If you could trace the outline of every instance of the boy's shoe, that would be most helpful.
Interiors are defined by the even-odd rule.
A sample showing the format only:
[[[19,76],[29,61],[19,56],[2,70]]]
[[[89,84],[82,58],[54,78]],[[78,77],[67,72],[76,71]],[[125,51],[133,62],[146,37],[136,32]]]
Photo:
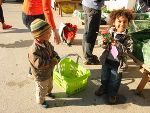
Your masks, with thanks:
[[[4,26],[1,28],[5,29],[9,29],[13,27],[10,25],[3,25]]]
[[[43,104],[40,105],[44,108],[48,108],[49,106],[48,102],[44,101]]]
[[[107,93],[107,91],[105,91],[102,87],[101,85],[95,92],[96,97],[97,96],[100,96]]]
[[[55,99],[56,98],[54,94],[52,93],[47,94],[48,97]]]
[[[119,96],[109,96],[109,101],[108,99],[110,105],[111,104],[116,104],[117,103],[119,98],[117,97]]]

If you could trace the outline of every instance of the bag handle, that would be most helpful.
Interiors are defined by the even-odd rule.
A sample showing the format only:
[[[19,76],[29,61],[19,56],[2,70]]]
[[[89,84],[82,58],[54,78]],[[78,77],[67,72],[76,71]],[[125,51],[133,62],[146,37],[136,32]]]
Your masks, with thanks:
[[[61,73],[60,62],[64,59],[68,57],[75,56],[77,56],[76,62],[78,65],[79,59],[79,58],[83,59],[77,54],[68,54],[60,58],[60,60],[58,64],[57,65],[58,70],[59,74]]]
[[[77,56],[76,63],[78,63],[80,57],[82,59],[78,54],[68,54],[60,58],[61,59],[60,62],[64,59],[71,56]]]

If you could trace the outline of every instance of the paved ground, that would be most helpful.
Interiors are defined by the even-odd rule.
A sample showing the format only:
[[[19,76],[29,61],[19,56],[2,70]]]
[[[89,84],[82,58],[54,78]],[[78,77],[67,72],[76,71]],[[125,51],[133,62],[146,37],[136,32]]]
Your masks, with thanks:
[[[0,113],[86,113],[84,112],[93,113],[98,113],[102,112],[109,113],[149,113],[150,109],[150,84],[148,83],[145,88],[142,96],[138,96],[135,94],[135,90],[141,79],[141,74],[138,70],[138,66],[135,65],[131,59],[129,59],[129,67],[128,71],[124,74],[119,92],[120,96],[120,101],[118,105],[107,105],[106,96],[102,96],[101,98],[95,96],[94,93],[95,89],[99,86],[100,76],[99,74],[101,66],[86,66],[86,68],[90,69],[92,74],[89,79],[88,84],[85,90],[75,95],[71,96],[67,96],[61,88],[54,84],[54,88],[53,93],[54,91],[58,99],[52,100],[48,98],[51,107],[47,109],[40,108],[35,102],[35,87],[34,82],[27,77],[28,68],[27,53],[29,47],[33,41],[29,32],[22,23],[21,16],[21,4],[11,3],[4,3],[3,6],[4,11],[5,19],[7,23],[11,23],[14,27],[10,30],[2,30],[0,27],[0,88]],[[77,53],[82,56],[82,52],[81,43],[82,39],[83,27],[79,21],[75,18],[70,15],[64,15],[64,17],[60,17],[58,14],[58,11],[54,12],[54,17],[58,27],[61,22],[70,22],[78,25],[78,30],[77,34],[76,39],[73,46],[69,47],[65,45],[54,45],[56,50],[61,56],[65,55],[69,53]],[[101,52],[100,48],[96,46],[94,50],[94,53],[99,56]]]

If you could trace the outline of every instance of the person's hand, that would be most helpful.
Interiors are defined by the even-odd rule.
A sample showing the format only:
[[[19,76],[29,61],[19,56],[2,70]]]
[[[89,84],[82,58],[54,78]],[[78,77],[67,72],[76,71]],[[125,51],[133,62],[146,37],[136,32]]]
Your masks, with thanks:
[[[111,45],[116,46],[117,45],[117,41],[116,40],[112,40]]]
[[[57,58],[54,57],[51,62],[53,67],[54,66],[59,63],[58,62]]]
[[[107,39],[105,38],[100,38],[99,44],[101,45],[99,46],[106,45],[107,45]]]
[[[105,38],[100,38],[99,43],[100,47],[105,48],[107,47],[107,39]]]
[[[150,6],[148,9],[147,7],[147,12],[150,12]]]
[[[53,29],[54,37],[54,41],[57,45],[58,44],[62,41],[61,40],[57,30],[55,29]]]

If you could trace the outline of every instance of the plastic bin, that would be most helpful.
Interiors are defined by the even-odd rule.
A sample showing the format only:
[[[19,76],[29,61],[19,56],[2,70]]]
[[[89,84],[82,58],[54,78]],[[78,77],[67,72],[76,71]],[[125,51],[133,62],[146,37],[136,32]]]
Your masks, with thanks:
[[[75,62],[70,58],[66,57],[64,58],[60,61],[58,65],[56,65],[54,70],[54,74],[53,79],[54,77],[54,82],[59,86],[64,89],[67,94],[71,95],[77,93],[81,91],[85,88],[87,84],[88,78],[90,75],[90,70],[87,69],[78,64],[78,59],[77,62]],[[78,55],[78,57],[77,60],[79,57]],[[69,54],[68,56],[70,56]],[[72,57],[72,54],[71,55]]]
[[[130,34],[133,41],[133,52],[132,50],[133,55],[141,61],[144,61],[142,47],[143,49],[143,47],[150,39],[150,31],[144,30],[146,31],[142,31],[133,33]]]
[[[133,20],[130,26],[129,27],[129,33],[132,33],[140,31],[147,29],[149,29],[150,31],[150,20]]]
[[[142,51],[143,53],[144,63],[149,69],[150,67],[150,41],[147,42],[147,43],[143,45]]]
[[[149,20],[150,18],[150,14],[146,13],[135,13],[133,14],[135,18],[135,20]]]

